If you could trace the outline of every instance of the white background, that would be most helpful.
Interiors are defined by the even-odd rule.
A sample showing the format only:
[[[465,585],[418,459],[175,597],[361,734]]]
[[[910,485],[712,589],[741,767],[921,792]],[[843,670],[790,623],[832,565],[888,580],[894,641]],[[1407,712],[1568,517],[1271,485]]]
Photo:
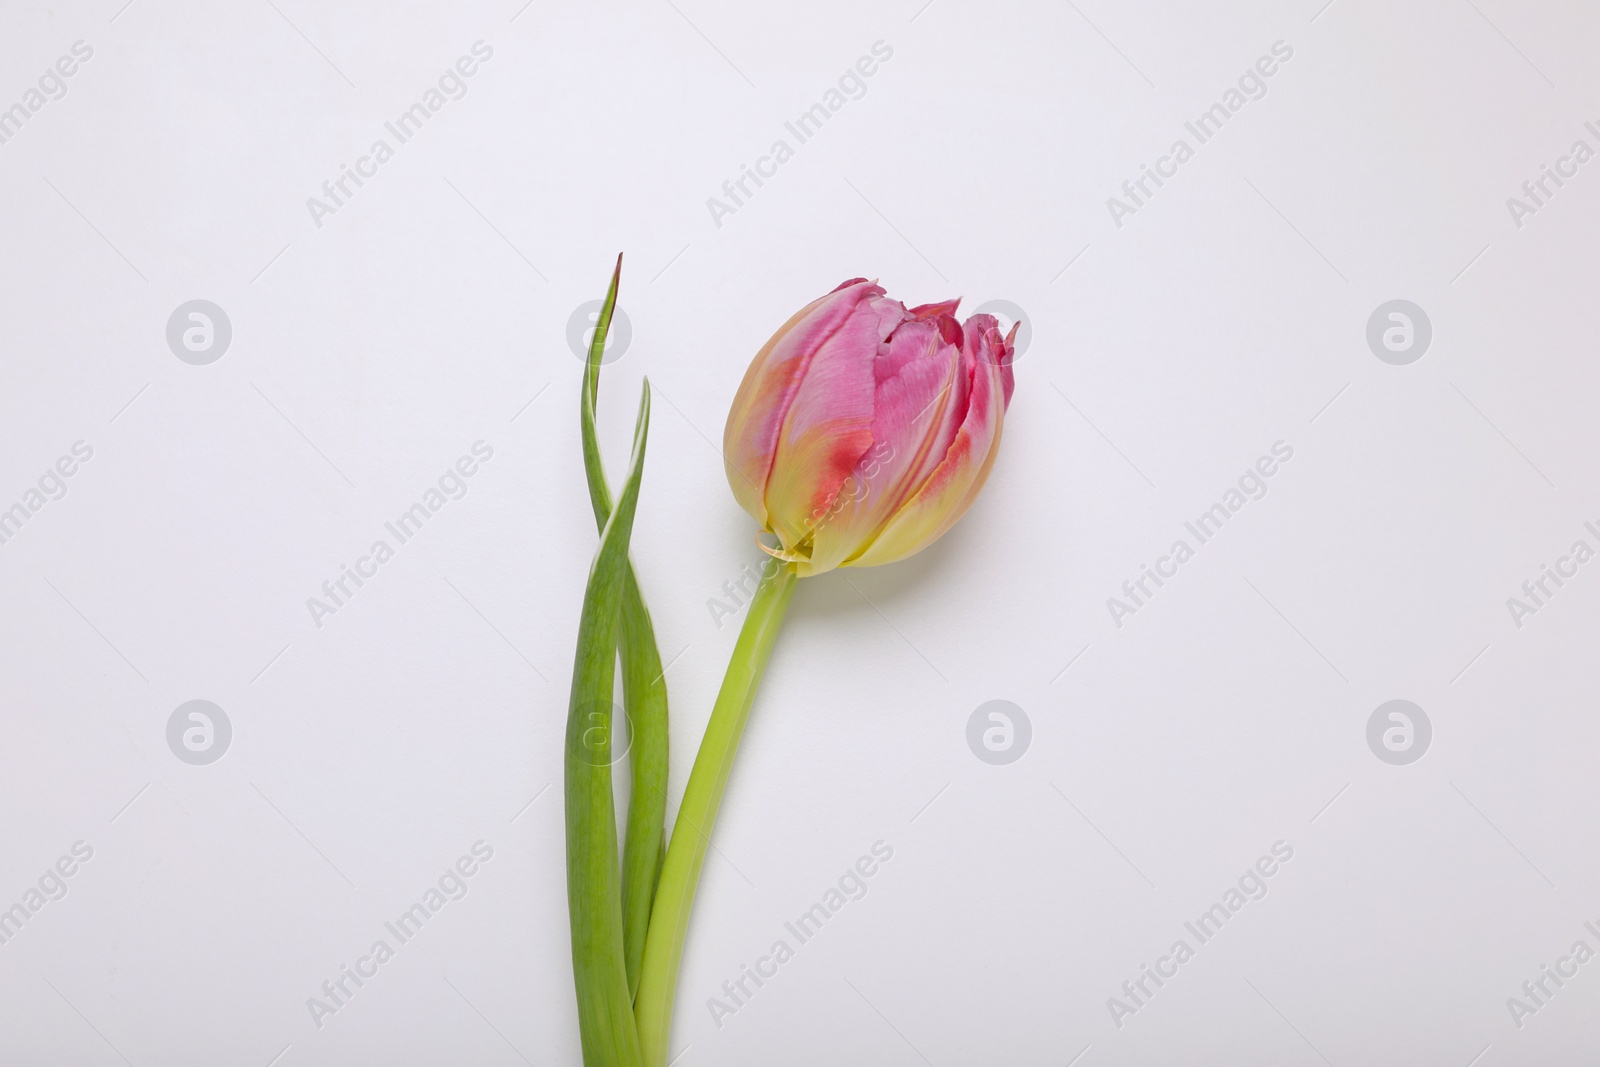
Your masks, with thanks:
[[[581,4],[16,3],[0,31],[0,107],[12,105],[79,39],[94,55],[0,152],[1,508],[81,439],[94,456],[0,551],[0,906],[10,906],[80,839],[95,854],[0,952],[0,1062],[33,1065],[578,1064],[562,863],[561,734],[578,609],[595,538],[577,447],[579,364],[564,339],[573,309],[601,294],[618,250],[633,344],[604,374],[602,424],[613,472],[621,470],[641,376],[657,393],[634,553],[670,672],[675,804],[737,630],[706,606],[758,554],[715,451],[748,357],[793,310],[850,276],[873,276],[906,302],[1013,300],[1032,322],[998,463],[980,504],[949,536],[908,563],[811,579],[801,586],[739,754],[689,937],[672,1046],[680,1065],[1573,1064],[1600,1046],[1600,962],[1590,962],[1519,1029],[1505,1003],[1600,921],[1595,699],[1600,563],[1591,563],[1518,628],[1505,603],[1598,520],[1593,319],[1600,163],[1591,163],[1518,228],[1505,202],[1600,120],[1600,15],[1579,4],[1454,0],[1178,4],[906,2],[758,7],[700,0]],[[320,628],[305,604],[480,439],[495,453],[450,504]],[[1253,901],[1120,1028],[1106,1004],[1278,840],[1295,853]],[[1115,625],[1106,603],[1279,440],[1294,458],[1135,615]],[[1280,40],[1294,50],[1266,87],[1120,228],[1105,203]],[[879,839],[894,859],[736,1014],[715,1024],[707,1004]],[[320,1028],[306,1004],[479,839],[494,858]],[[316,225],[306,204],[480,39],[494,56],[345,206]],[[718,227],[706,205],[879,40],[894,55],[764,187]],[[1394,697],[1425,708],[1435,736],[1420,762],[1391,767],[1367,748],[1367,717]],[[1425,308],[1435,336],[1422,360],[1392,367],[1367,348],[1367,316],[1395,297]],[[222,706],[235,732],[221,761],[192,767],[167,748],[167,718],[193,698]],[[993,698],[1024,708],[1034,737],[1021,761],[991,767],[967,749],[967,718]],[[168,315],[196,297],[224,308],[234,335],[221,360],[193,367],[167,348]]]

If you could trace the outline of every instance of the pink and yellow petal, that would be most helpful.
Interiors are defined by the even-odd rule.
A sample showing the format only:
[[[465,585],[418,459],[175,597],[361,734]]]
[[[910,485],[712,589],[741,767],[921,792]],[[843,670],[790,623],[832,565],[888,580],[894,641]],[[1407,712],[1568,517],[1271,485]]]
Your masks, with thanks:
[[[800,547],[820,519],[825,516],[852,471],[873,442],[872,430],[875,385],[871,358],[904,316],[903,305],[873,293],[861,300],[830,334],[815,337],[815,346],[783,420],[765,488],[766,524],[791,551]]]
[[[990,365],[970,353],[964,359],[972,374],[972,391],[964,419],[951,444],[929,476],[903,504],[868,547],[844,566],[875,566],[905,558],[926,547],[945,533],[966,511],[979,494],[998,453],[1005,405],[1003,383],[999,366]]]
[[[729,483],[740,505],[765,527],[769,522],[765,499],[768,480],[780,443],[783,426],[818,347],[850,320],[860,302],[882,294],[882,289],[863,279],[855,279],[807,305],[788,320],[763,346],[749,366],[734,399],[724,432],[724,459]]]
[[[936,327],[910,321],[898,328],[880,352],[871,431],[873,440],[814,533],[810,567],[814,573],[834,568],[860,551],[872,539],[925,476],[930,442],[952,437],[961,417],[951,413],[957,407],[959,350],[945,342]],[[889,378],[881,375],[886,364],[895,368]]]

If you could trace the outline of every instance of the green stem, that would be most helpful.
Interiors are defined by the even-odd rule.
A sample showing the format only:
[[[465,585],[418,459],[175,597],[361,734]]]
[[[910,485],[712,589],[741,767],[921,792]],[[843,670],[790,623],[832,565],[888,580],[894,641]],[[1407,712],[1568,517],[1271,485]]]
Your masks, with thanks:
[[[753,700],[797,581],[794,566],[785,564],[758,584],[702,741],[671,836],[657,889],[644,953],[643,968],[634,1007],[644,1067],[665,1067],[679,968],[695,894],[716,816]]]

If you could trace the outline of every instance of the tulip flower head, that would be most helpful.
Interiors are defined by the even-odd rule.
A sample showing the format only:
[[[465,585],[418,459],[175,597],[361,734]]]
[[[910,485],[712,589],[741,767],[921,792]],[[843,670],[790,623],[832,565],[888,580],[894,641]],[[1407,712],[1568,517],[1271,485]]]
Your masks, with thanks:
[[[725,466],[736,499],[778,543],[762,547],[806,576],[845,566],[872,566],[906,558],[935,541],[964,514],[983,487],[998,451],[1004,415],[1013,391],[1012,357],[1016,327],[1003,337],[993,316],[979,313],[960,323],[955,317],[959,299],[907,308],[874,282],[855,278],[800,310],[755,356],[736,394],[724,436]]]

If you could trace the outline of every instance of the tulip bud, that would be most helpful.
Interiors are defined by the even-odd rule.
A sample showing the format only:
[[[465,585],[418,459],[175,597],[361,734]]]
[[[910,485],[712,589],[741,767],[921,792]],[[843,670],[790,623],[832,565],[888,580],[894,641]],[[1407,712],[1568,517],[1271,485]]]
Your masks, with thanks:
[[[1012,355],[1016,328],[1003,337],[993,316],[976,314],[961,324],[954,316],[959,300],[907,308],[875,283],[855,278],[802,309],[767,342],[751,363],[735,397],[724,435],[725,466],[736,499],[778,543],[762,547],[806,576],[845,566],[870,566],[902,559],[933,543],[961,517],[981,490],[998,450],[1004,414],[1013,390]]]

